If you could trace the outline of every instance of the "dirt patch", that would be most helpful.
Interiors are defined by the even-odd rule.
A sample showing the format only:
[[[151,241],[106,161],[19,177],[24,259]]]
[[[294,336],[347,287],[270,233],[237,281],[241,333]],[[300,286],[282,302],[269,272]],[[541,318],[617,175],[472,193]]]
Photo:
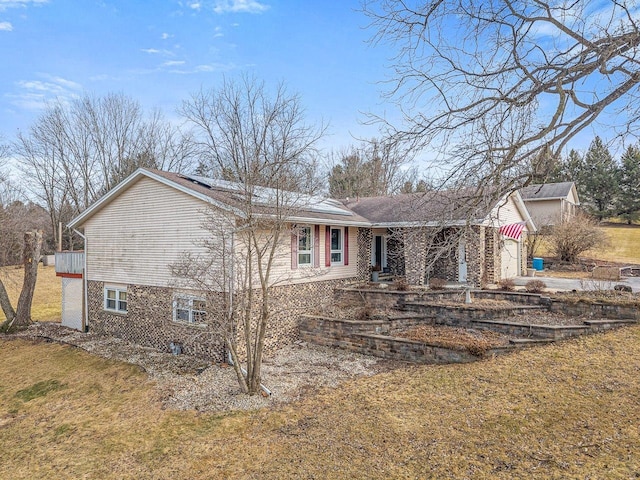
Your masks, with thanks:
[[[127,342],[121,339],[80,332],[63,327],[56,323],[35,323],[26,330],[11,336],[1,336],[6,339],[19,337],[37,341],[49,341],[71,345],[101,357],[135,364],[145,371],[154,382],[165,407],[173,409],[208,411],[248,410],[288,403],[322,387],[334,387],[347,380],[358,377],[372,375],[397,368],[406,364],[334,349],[306,344],[302,342],[282,348],[272,356],[265,357],[263,364],[263,384],[272,392],[271,396],[247,396],[240,391],[233,368],[225,364],[214,364],[203,359],[187,355],[174,355]]]

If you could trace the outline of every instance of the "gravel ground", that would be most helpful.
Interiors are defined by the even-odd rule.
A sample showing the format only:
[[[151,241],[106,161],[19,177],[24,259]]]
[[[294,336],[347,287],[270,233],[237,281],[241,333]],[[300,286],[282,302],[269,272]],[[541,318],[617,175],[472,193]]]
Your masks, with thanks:
[[[52,341],[73,345],[101,357],[123,361],[140,366],[154,382],[164,405],[168,408],[181,410],[220,411],[256,409],[290,402],[321,387],[335,387],[344,381],[362,376],[367,376],[397,368],[406,364],[299,342],[281,349],[274,356],[265,357],[263,364],[263,383],[272,392],[271,396],[256,395],[250,396],[241,393],[233,368],[186,355],[177,356],[126,342],[120,339],[102,337],[89,333],[83,333],[63,327],[56,323],[42,322],[31,326],[26,330],[11,336],[41,341]]]

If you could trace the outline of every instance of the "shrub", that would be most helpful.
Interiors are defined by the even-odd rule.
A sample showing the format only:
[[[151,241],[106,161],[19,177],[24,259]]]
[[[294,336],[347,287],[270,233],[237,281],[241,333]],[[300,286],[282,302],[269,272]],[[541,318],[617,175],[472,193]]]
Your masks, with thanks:
[[[372,307],[368,305],[366,305],[361,308],[354,314],[354,318],[361,321],[368,320],[372,318],[374,312],[373,311]]]
[[[539,280],[531,280],[526,283],[525,288],[526,292],[531,293],[542,293],[546,287],[546,285],[543,281]]]
[[[516,290],[515,289],[515,282],[511,279],[502,279],[498,284],[499,289],[503,291],[508,291],[508,292]]]
[[[397,278],[393,283],[393,289],[399,291],[408,291],[410,288],[409,284],[405,278]]]
[[[602,248],[608,246],[608,240],[604,231],[599,228],[596,220],[584,214],[577,214],[572,218],[553,227],[548,238],[549,247],[552,254],[561,260],[576,264],[579,255],[591,249],[598,248]]]
[[[441,290],[445,288],[447,281],[444,279],[434,277],[429,280],[429,288],[433,290]]]

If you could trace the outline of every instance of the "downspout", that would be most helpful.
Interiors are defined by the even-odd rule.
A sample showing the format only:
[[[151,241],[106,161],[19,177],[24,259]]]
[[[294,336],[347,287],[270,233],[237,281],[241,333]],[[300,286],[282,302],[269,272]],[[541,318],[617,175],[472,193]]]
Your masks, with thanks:
[[[89,312],[87,280],[87,241],[86,236],[81,233],[77,230],[73,229],[74,232],[83,238],[84,245],[83,247],[84,251],[83,268],[83,286],[84,302],[85,306],[84,311],[85,320],[84,327],[85,332],[88,331],[89,324],[88,320],[89,316],[88,312]]]

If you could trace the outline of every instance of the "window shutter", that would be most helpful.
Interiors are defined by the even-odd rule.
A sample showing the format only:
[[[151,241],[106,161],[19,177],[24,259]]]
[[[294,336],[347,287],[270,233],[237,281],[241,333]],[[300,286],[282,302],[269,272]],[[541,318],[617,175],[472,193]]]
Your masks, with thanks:
[[[344,227],[344,238],[343,245],[344,253],[343,251],[344,259],[344,264],[345,266],[349,264],[349,240],[348,227]]]
[[[320,226],[315,224],[314,229],[314,236],[313,257],[314,255],[313,262],[313,266],[317,268],[320,266]]]
[[[326,267],[330,267],[331,263],[331,229],[329,225],[325,226],[325,265]]]
[[[291,236],[291,269],[298,269],[298,237],[295,226],[293,226]]]

